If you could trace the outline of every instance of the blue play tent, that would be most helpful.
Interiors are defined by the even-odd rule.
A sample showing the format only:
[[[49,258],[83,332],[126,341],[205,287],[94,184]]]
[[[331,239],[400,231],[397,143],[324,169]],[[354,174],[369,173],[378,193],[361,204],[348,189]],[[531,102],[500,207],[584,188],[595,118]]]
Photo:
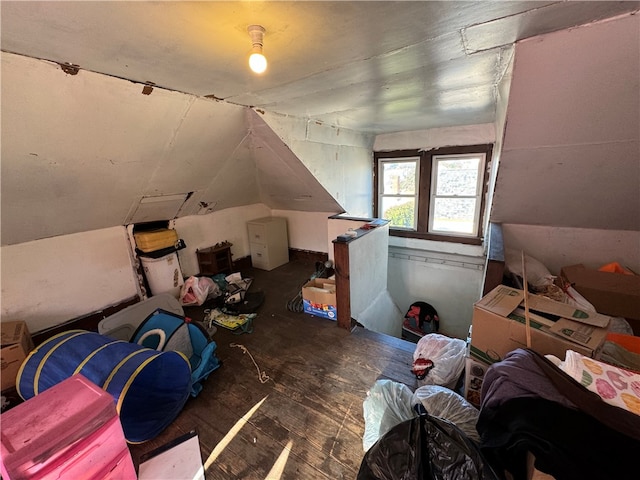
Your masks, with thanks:
[[[195,397],[202,389],[202,382],[215,370],[221,365],[215,354],[217,345],[209,337],[206,331],[200,324],[191,322],[188,318],[158,308],[140,324],[131,338],[131,342],[153,349],[163,351],[177,351],[182,353],[190,360],[192,385],[191,395]]]
[[[50,338],[32,351],[22,364],[17,376],[17,391],[25,401],[75,374],[79,373],[113,396],[126,439],[132,443],[140,443],[154,438],[174,420],[182,409],[192,389],[190,361],[182,353],[175,351],[157,351],[129,342],[82,330],[70,330]]]

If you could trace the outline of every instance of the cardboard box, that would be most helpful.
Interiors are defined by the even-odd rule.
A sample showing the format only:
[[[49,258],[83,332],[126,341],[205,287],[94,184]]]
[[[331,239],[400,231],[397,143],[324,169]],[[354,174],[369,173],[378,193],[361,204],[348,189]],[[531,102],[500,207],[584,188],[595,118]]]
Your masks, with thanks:
[[[337,320],[335,279],[315,278],[306,283],[302,288],[303,306],[305,313],[326,318],[333,320]]]
[[[565,281],[569,283],[594,306],[597,311],[603,314],[623,317],[631,319],[640,320],[640,275],[626,275],[618,273],[604,272],[587,268],[581,264],[562,267],[561,274]]]
[[[23,361],[26,357],[34,348],[30,333],[25,322],[21,321],[1,322],[1,335],[0,358],[1,370],[0,374],[1,382],[1,391],[15,386],[16,376]]]
[[[593,312],[584,312],[566,304],[529,294],[529,302],[538,309],[530,317],[531,349],[543,355],[552,354],[564,360],[566,350],[570,349],[589,357],[593,356],[594,352],[604,341],[607,333],[606,327],[610,318]],[[526,348],[526,322],[521,305],[524,301],[524,291],[500,285],[474,304],[470,356],[488,365],[503,359],[506,354],[518,348]],[[559,329],[560,336],[551,330],[555,324],[563,327]]]

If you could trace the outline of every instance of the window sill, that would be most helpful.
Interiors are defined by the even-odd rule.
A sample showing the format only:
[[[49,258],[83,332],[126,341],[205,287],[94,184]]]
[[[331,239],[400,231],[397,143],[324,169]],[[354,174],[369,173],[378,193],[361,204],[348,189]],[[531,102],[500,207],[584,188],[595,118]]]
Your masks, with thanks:
[[[446,242],[470,245],[482,245],[482,239],[477,237],[471,237],[448,235],[441,235],[411,231],[403,230],[390,229],[389,235],[393,237],[411,238],[415,239],[428,240],[438,242]]]
[[[481,258],[485,256],[484,246],[481,244],[476,245],[457,243],[450,241],[446,241],[426,239],[397,236],[390,234],[389,239],[389,247],[407,249],[446,253],[447,254],[461,255]]]

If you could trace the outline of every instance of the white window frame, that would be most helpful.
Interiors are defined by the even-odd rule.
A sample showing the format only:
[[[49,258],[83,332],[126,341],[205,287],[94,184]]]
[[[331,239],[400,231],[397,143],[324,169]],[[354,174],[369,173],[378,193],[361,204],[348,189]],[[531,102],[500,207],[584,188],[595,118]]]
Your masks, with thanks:
[[[486,153],[469,153],[467,154],[435,155],[432,158],[431,182],[428,223],[428,232],[435,234],[443,234],[476,237],[478,235],[479,221],[481,215],[484,175],[486,160]],[[439,164],[443,161],[459,160],[470,159],[479,158],[476,184],[475,189],[475,195],[437,195],[437,185]],[[475,199],[475,206],[473,220],[473,230],[471,233],[446,230],[437,230],[434,226],[434,213],[436,200],[442,198]]]
[[[392,226],[393,229],[412,231],[417,231],[417,225],[419,212],[418,211],[419,192],[420,182],[420,156],[411,156],[409,157],[381,158],[378,159],[378,171],[381,172],[378,179],[378,206],[382,205],[383,198],[412,198],[414,205],[414,219],[413,226],[409,228],[408,227]],[[414,192],[412,195],[406,194],[384,194],[385,164],[388,163],[415,163],[415,179]]]

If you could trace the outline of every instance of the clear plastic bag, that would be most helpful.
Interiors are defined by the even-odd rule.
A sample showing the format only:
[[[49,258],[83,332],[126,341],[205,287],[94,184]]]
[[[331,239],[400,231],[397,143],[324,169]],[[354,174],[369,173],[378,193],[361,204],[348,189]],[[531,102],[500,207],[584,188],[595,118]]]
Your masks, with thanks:
[[[420,385],[439,385],[454,389],[459,378],[464,368],[466,348],[466,344],[463,340],[449,337],[439,334],[427,334],[418,341],[413,355],[414,361],[414,368],[413,370],[417,377]],[[424,375],[418,368],[426,362],[424,361],[430,361],[433,365]]]
[[[526,278],[529,286],[537,288],[542,288],[553,284],[555,279],[544,264],[538,260],[524,253],[525,259]],[[522,252],[511,248],[505,248],[505,261],[507,270],[523,279],[522,258]]]
[[[413,408],[413,393],[406,385],[389,380],[377,380],[369,391],[363,403],[363,411],[365,423],[365,428],[363,436],[363,446],[365,453],[382,436],[395,426],[402,422],[416,417],[417,413]]]
[[[474,406],[469,403],[460,395],[448,388],[436,385],[425,385],[415,390],[412,400],[412,405],[421,404],[430,415],[445,419],[455,424],[464,433],[470,438],[477,442],[481,442],[476,427],[479,412]]]
[[[216,283],[209,277],[199,277],[191,276],[186,280],[181,289],[180,298],[181,305],[201,305],[210,297],[215,297],[220,295],[220,289]]]

